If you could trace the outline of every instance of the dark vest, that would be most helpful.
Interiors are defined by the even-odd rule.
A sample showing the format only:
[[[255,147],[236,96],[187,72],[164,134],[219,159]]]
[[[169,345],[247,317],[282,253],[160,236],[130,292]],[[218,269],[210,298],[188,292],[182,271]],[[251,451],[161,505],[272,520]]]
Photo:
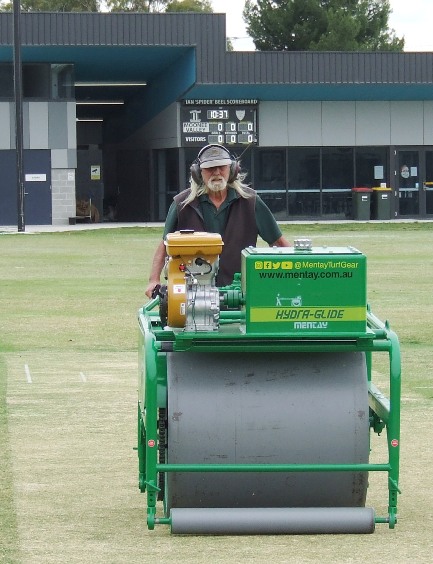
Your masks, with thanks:
[[[227,222],[222,237],[224,244],[220,258],[219,269],[216,281],[217,286],[225,286],[232,282],[234,273],[241,271],[241,251],[248,246],[256,246],[258,233],[255,212],[256,192],[248,187],[244,189],[251,194],[250,198],[239,197],[230,204]],[[187,189],[173,198],[177,205],[178,221],[177,230],[192,229],[196,231],[208,231],[204,223],[197,198],[183,208],[182,203],[188,196],[191,190]]]

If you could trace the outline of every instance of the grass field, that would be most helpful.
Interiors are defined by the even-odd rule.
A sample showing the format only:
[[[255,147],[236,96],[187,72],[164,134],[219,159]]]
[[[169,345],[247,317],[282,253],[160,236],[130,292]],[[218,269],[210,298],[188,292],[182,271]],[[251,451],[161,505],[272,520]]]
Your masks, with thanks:
[[[433,463],[432,437],[433,405],[433,301],[432,297],[433,261],[433,223],[398,224],[288,225],[283,228],[290,240],[303,235],[311,237],[315,245],[353,245],[368,256],[368,295],[374,314],[389,321],[402,342],[403,368],[401,494],[399,501],[399,520],[395,531],[379,524],[374,535],[234,537],[174,537],[164,525],[149,533],[146,527],[146,496],[139,494],[137,483],[136,434],[137,367],[137,310],[145,300],[144,291],[153,251],[162,236],[160,228],[127,228],[33,234],[0,234],[0,562],[9,564],[92,563],[239,562],[348,562],[383,561],[423,563],[431,561],[433,533],[433,495],[429,477]],[[386,514],[387,490],[383,479],[372,477],[367,503]],[[380,359],[374,368],[375,381],[386,392],[385,361]],[[385,439],[372,442],[381,449]]]

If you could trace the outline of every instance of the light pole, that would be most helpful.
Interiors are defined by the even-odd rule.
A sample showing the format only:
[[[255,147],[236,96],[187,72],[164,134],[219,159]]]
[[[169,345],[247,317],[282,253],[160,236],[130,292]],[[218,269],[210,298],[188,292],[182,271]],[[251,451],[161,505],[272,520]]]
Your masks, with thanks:
[[[21,41],[21,37],[20,18],[21,14],[20,5],[20,0],[13,0],[13,35],[14,43],[13,47],[14,65],[14,86],[15,108],[15,128],[16,150],[17,189],[17,225],[18,231],[25,231],[24,200],[24,181],[23,158],[23,106],[22,83]]]

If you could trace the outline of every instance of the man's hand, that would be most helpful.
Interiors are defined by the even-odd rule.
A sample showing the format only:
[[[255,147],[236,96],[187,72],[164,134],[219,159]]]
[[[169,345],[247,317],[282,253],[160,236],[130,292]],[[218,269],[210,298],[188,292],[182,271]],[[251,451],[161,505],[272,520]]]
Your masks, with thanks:
[[[150,299],[154,298],[155,296],[153,295],[154,291],[159,284],[160,284],[159,280],[155,282],[149,282],[149,283],[145,291],[145,295]]]
[[[273,247],[290,247],[292,246],[290,242],[283,236],[280,237],[280,238],[275,241],[272,245],[269,246]]]
[[[145,291],[145,295],[150,299],[154,290],[156,285],[160,284],[160,276],[165,262],[166,254],[165,246],[162,240],[157,247],[154,256],[148,285]]]

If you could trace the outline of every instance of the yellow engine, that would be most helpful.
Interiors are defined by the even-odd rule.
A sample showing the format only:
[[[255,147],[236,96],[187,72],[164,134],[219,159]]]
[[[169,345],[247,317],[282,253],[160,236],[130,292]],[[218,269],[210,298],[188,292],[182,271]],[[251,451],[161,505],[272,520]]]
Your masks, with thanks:
[[[219,259],[223,246],[221,235],[215,233],[197,232],[190,230],[184,230],[168,234],[165,242],[168,259],[166,267],[167,289],[167,325],[174,328],[182,328],[193,331],[206,331],[218,329],[220,305],[219,291],[215,284],[215,277],[218,271]]]

